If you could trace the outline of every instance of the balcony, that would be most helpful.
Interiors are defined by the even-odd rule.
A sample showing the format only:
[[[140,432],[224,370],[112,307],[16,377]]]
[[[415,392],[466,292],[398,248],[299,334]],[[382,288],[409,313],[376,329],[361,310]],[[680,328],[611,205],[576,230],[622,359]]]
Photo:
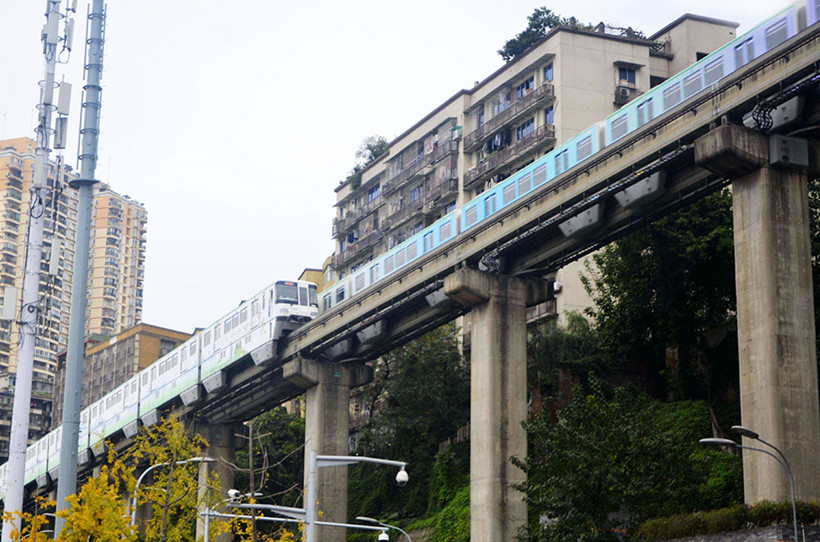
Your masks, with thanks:
[[[384,237],[382,230],[374,230],[366,235],[366,236],[353,243],[349,244],[346,250],[340,254],[334,254],[332,264],[335,268],[339,269],[348,263],[366,249],[374,245]]]
[[[554,99],[554,87],[552,83],[543,83],[542,85],[531,92],[513,102],[510,107],[495,116],[464,138],[464,150],[469,151],[476,147],[483,142],[484,138],[490,136],[497,129],[508,122],[522,115],[535,105],[545,100]]]
[[[382,228],[386,231],[393,229],[405,222],[408,219],[421,213],[424,207],[424,198],[420,198],[404,205],[388,216],[382,221]]]
[[[426,168],[437,163],[451,154],[458,151],[458,142],[450,140],[439,144],[437,148],[431,153],[420,156],[403,168],[387,182],[383,185],[382,190],[383,196],[396,191],[401,185]]]
[[[333,218],[332,235],[335,237],[343,234],[356,222],[363,217],[381,206],[384,200],[381,197],[377,197],[361,206],[352,210],[343,218]]]
[[[555,143],[555,132],[554,125],[548,124],[540,126],[533,132],[524,138],[498,151],[491,155],[483,162],[467,171],[464,176],[464,190],[469,189],[474,187],[478,180],[482,179],[489,175],[498,171],[501,167],[506,166],[510,162],[535,146],[542,143]]]
[[[446,179],[446,180],[429,190],[425,197],[424,204],[424,213],[431,213],[437,209],[442,202],[452,195],[457,195],[458,191],[458,181],[457,177]]]

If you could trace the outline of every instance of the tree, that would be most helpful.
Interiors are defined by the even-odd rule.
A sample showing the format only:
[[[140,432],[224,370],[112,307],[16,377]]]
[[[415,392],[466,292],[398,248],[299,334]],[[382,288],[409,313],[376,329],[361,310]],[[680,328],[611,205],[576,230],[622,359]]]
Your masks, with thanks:
[[[498,51],[499,55],[503,58],[505,62],[510,62],[516,58],[542,38],[553,28],[560,26],[568,26],[570,23],[570,19],[565,18],[545,7],[541,7],[535,9],[532,15],[528,16],[528,24],[527,28],[512,39],[506,41],[503,48]]]
[[[623,363],[632,355],[657,366],[668,375],[670,395],[680,398],[710,397],[712,391],[737,386],[737,352],[719,361],[709,359],[709,345],[705,338],[706,334],[733,321],[736,302],[735,294],[731,194],[726,190],[709,196],[610,245],[593,257],[594,263],[582,279],[596,306],[590,311],[606,357],[616,363]],[[667,357],[668,347],[675,348],[677,359]]]
[[[344,181],[349,182],[354,190],[360,186],[362,172],[367,166],[389,150],[389,142],[382,136],[369,136],[363,140],[355,154],[356,158],[356,162],[353,168]]]
[[[523,539],[530,541],[582,540],[587,541],[616,541],[615,528],[629,528],[643,519],[718,505],[732,504],[729,500],[742,498],[742,477],[738,458],[734,457],[733,479],[721,479],[713,475],[711,459],[716,452],[697,447],[697,439],[709,432],[708,409],[704,403],[684,403],[665,405],[634,389],[621,387],[609,393],[597,377],[591,376],[587,388],[576,387],[570,405],[558,411],[558,423],[552,423],[546,414],[539,415],[527,423],[529,456],[512,460],[528,474],[524,489],[535,519],[546,514],[552,521],[544,525],[534,519]],[[721,484],[723,502],[704,498],[716,495],[715,486]]]
[[[350,516],[363,515],[386,518],[391,514],[399,514],[403,517],[420,517],[425,513],[429,500],[429,483],[440,441],[455,435],[458,429],[469,421],[469,371],[458,350],[456,327],[448,324],[384,356],[379,365],[390,370],[377,369],[373,388],[381,390],[379,411],[363,429],[358,450],[363,454],[409,462],[410,483],[404,488],[395,488],[395,471],[363,464],[351,468],[350,485]]]
[[[130,474],[121,461],[117,460],[113,465],[103,465],[99,476],[89,478],[76,495],[71,495],[66,499],[70,507],[59,514],[66,519],[59,538],[60,542],[84,542],[91,540],[102,542],[137,541],[137,535],[131,525],[127,507],[122,497],[131,478]]]
[[[134,472],[139,467],[141,471],[153,465],[164,464],[164,467],[153,469],[151,479],[140,484],[136,497],[138,504],[151,503],[152,517],[143,524],[146,540],[174,542],[192,539],[200,507],[198,477],[199,463],[177,464],[182,461],[202,455],[207,443],[201,435],[193,434],[173,415],[158,424],[143,428],[133,444],[121,456],[123,477],[128,494],[134,490],[135,482]],[[208,487],[220,487],[215,473],[207,481]]]

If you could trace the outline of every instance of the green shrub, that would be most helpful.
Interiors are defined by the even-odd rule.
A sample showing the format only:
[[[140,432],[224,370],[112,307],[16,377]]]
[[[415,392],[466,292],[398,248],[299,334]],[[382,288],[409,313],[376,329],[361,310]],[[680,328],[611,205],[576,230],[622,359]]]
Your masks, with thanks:
[[[442,511],[439,515],[435,530],[431,538],[431,542],[469,542],[470,538],[470,489],[468,485],[458,492],[455,497]]]

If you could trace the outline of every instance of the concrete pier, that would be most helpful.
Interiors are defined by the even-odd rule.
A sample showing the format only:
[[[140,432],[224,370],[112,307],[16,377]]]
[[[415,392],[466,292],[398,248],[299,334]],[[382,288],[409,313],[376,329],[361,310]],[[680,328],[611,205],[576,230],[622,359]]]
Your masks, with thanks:
[[[526,481],[526,475],[509,461],[511,457],[525,458],[527,453],[526,434],[521,424],[527,417],[526,326],[526,311],[528,284],[524,281],[504,276],[492,276],[469,269],[462,269],[445,279],[444,292],[457,302],[471,307],[472,322],[471,339],[471,542],[493,542],[513,540],[527,519],[527,508],[522,493],[512,487]]]
[[[738,126],[724,125],[700,138],[696,144],[697,164],[732,180],[735,260],[742,425],[757,431],[762,438],[781,449],[791,464],[794,474],[797,498],[808,501],[820,499],[820,416],[808,215],[807,172],[796,169],[779,169],[769,166],[768,137]],[[763,500],[784,500],[790,497],[789,483],[785,470],[766,454],[748,451],[743,454],[745,501],[750,504]],[[743,445],[763,447],[760,443],[744,438]]]
[[[230,465],[234,463],[235,455],[235,427],[229,424],[220,424],[216,425],[204,425],[194,428],[207,439],[208,445],[205,455],[216,461],[200,463],[198,475],[198,497],[200,502],[205,502],[209,498],[216,504],[228,497],[227,490],[234,488],[234,472]],[[200,516],[197,522],[196,535],[198,540],[204,535],[204,519]],[[210,538],[216,542],[229,542],[231,538],[231,532]],[[219,486],[217,490],[209,485],[209,478],[215,472],[219,478]],[[218,490],[218,495],[207,494]],[[220,508],[218,512],[225,512],[225,508]],[[212,524],[218,520],[212,520]]]
[[[311,451],[327,455],[349,455],[348,437],[350,388],[364,385],[372,379],[372,371],[368,366],[334,364],[302,358],[298,358],[283,365],[283,377],[306,390],[305,469],[305,487],[307,487],[308,461]],[[317,473],[317,493],[314,497],[321,517],[324,521],[347,522],[347,466],[320,468]],[[316,539],[325,542],[345,542],[347,534],[346,529],[320,526],[316,528]]]

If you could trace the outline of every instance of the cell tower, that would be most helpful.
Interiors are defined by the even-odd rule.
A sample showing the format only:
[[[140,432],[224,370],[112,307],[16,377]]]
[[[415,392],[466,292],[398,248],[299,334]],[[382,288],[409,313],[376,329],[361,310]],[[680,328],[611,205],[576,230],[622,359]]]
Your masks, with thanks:
[[[19,319],[20,336],[10,438],[5,503],[5,511],[12,513],[22,510],[24,495],[24,478],[29,425],[29,417],[33,371],[35,342],[40,314],[40,295],[39,288],[43,238],[43,229],[47,203],[52,195],[52,188],[48,186],[49,158],[52,137],[56,131],[55,144],[56,148],[64,148],[66,120],[57,122],[57,129],[52,128],[52,114],[56,111],[62,120],[68,113],[68,105],[70,101],[70,85],[55,83],[55,64],[68,62],[71,50],[74,27],[72,15],[76,10],[76,0],[67,8],[65,13],[60,12],[60,0],[46,0],[46,21],[41,36],[45,61],[45,75],[41,85],[41,98],[38,107],[39,113],[36,131],[37,143],[29,209],[28,243],[23,284],[22,304]],[[20,529],[20,517],[15,517],[9,522],[4,522],[2,532],[2,542],[11,542],[11,531]],[[54,105],[54,89],[60,87],[59,103]],[[60,32],[60,23],[64,23],[64,31]]]

